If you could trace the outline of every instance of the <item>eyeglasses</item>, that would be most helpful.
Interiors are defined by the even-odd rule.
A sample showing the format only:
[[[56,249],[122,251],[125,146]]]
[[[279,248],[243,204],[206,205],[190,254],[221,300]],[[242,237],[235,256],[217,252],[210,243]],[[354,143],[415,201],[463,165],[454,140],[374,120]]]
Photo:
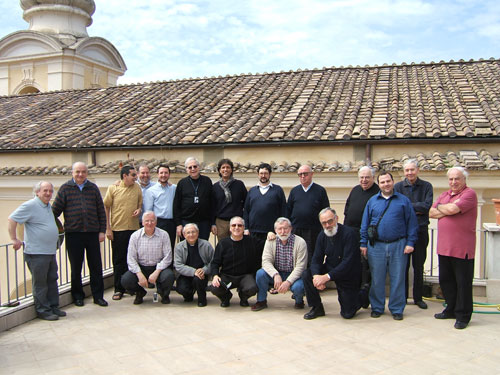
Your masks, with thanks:
[[[334,223],[334,219],[328,219],[330,220],[320,222],[323,226],[328,225],[332,225]]]
[[[192,165],[194,166],[188,166],[187,169],[196,169],[199,167],[196,165]]]
[[[298,173],[298,175],[299,177],[303,177],[307,176],[312,172],[301,172],[303,173]]]
[[[243,224],[231,224],[231,227],[243,227]]]
[[[138,175],[135,173],[130,173],[129,176],[135,177]]]

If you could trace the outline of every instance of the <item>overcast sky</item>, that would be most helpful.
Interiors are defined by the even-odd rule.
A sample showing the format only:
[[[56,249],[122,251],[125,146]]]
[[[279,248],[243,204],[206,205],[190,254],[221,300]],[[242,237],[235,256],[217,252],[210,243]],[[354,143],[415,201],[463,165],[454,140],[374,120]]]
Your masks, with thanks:
[[[441,0],[433,1],[409,0],[252,0],[190,0],[96,0],[96,11],[93,17],[93,24],[88,29],[89,35],[103,37],[115,45],[122,55],[129,69],[118,83],[127,83],[246,73],[256,73],[340,66],[393,63],[488,58],[500,58],[500,6],[498,0],[460,1]],[[22,18],[22,11],[17,0],[0,0],[0,38],[14,31],[27,29],[28,25]]]

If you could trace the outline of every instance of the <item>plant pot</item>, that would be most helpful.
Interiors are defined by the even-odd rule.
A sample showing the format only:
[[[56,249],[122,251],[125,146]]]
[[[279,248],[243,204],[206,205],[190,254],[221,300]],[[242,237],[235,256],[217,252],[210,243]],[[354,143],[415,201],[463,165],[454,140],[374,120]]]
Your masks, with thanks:
[[[493,200],[496,216],[496,224],[499,225],[500,225],[500,199],[492,199],[492,202]]]

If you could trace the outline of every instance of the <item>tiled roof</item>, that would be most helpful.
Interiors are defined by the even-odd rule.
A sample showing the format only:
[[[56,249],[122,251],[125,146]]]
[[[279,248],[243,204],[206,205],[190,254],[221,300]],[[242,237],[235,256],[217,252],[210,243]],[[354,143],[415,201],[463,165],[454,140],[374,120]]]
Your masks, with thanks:
[[[482,61],[456,62],[366,67],[326,68],[317,70],[193,79],[119,86],[105,89],[78,90],[11,97],[0,97],[0,147],[5,150],[48,149],[69,149],[113,147],[143,147],[189,145],[259,143],[263,142],[338,141],[389,139],[403,140],[432,138],[443,139],[498,137],[500,133],[500,59]]]
[[[500,170],[500,153],[493,154],[481,149],[481,151],[461,151],[457,153],[450,151],[444,154],[437,152],[427,155],[420,153],[413,155],[404,154],[400,159],[387,158],[371,162],[375,170],[387,170],[391,171],[402,170],[404,161],[410,158],[416,158],[422,171],[442,171],[454,166],[462,166],[470,170]],[[172,173],[185,173],[184,161],[173,160],[141,159],[111,162],[101,165],[88,167],[90,174],[118,174],[122,165],[133,165],[137,167],[142,164],[147,164],[153,172],[159,164],[168,164]],[[70,175],[72,166],[60,166],[34,167],[8,167],[0,168],[0,176]],[[314,172],[354,172],[366,164],[362,161],[351,163],[334,162],[330,163],[322,162],[309,162]],[[270,161],[273,171],[278,172],[292,173],[297,171],[301,164],[297,162],[280,162]],[[243,164],[233,160],[236,173],[256,173],[259,163],[253,164],[249,163]],[[202,172],[207,173],[217,173],[217,163],[202,163]]]

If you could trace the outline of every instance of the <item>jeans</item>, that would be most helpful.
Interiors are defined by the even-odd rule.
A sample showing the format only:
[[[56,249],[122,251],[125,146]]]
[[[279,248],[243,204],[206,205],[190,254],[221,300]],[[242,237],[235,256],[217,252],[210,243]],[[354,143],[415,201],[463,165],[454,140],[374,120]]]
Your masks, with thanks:
[[[379,313],[383,313],[385,306],[385,283],[387,271],[389,272],[390,284],[390,294],[388,308],[392,314],[402,314],[406,305],[405,284],[406,267],[408,259],[408,255],[403,253],[406,243],[406,238],[390,243],[376,241],[374,246],[368,245],[368,260],[372,278],[369,296],[372,310]]]
[[[267,298],[267,292],[270,285],[274,285],[274,281],[272,277],[269,276],[265,270],[261,268],[257,271],[256,276],[256,281],[258,289],[257,300],[259,302],[265,301]],[[292,293],[296,303],[303,303],[304,291],[304,286],[303,282],[301,278],[299,278],[291,285],[290,289]],[[284,282],[290,274],[290,272],[279,272],[280,276]]]

